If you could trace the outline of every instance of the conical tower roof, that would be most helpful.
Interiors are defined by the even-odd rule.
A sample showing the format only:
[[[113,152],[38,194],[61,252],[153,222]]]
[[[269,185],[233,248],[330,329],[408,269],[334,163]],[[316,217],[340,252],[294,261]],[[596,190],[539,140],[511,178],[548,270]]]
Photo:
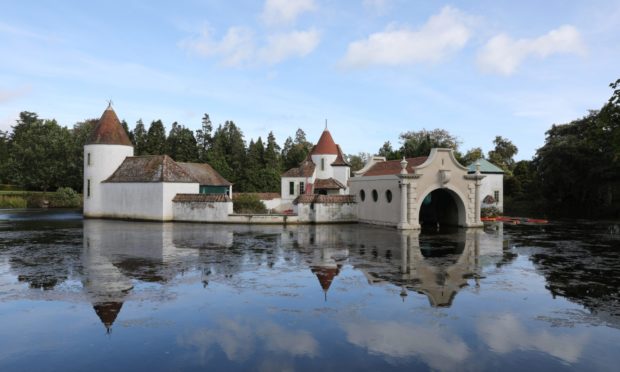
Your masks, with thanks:
[[[312,155],[323,155],[327,154],[338,155],[339,151],[338,152],[338,147],[334,141],[329,131],[325,129],[322,134],[318,142],[314,147],[311,152]]]
[[[110,104],[104,112],[86,142],[87,145],[94,144],[103,144],[120,145],[133,146],[130,140]]]

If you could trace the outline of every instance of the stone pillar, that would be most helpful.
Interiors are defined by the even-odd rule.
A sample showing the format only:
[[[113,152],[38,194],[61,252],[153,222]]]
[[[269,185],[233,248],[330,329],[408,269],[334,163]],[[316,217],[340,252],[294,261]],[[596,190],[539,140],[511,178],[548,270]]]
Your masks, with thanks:
[[[480,168],[480,164],[479,160],[476,164],[476,170],[475,175],[476,173],[475,188],[475,224],[479,225],[481,222],[480,217],[481,219],[481,207],[480,194],[481,178]]]
[[[400,209],[400,216],[399,223],[397,227],[399,229],[409,229],[408,210],[408,182],[401,178],[399,183],[400,189],[400,196],[401,202]]]

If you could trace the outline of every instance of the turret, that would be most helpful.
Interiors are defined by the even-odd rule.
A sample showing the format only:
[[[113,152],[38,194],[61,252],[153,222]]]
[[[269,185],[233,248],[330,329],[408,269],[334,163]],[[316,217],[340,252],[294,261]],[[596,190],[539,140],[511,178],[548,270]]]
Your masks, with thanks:
[[[105,202],[104,196],[102,194],[101,182],[108,178],[119,166],[123,162],[126,157],[133,156],[134,152],[133,146],[113,109],[110,103],[91,133],[84,147],[84,185],[83,190],[84,204],[83,202],[84,209],[83,213],[85,217],[97,217],[101,215],[102,207]]]

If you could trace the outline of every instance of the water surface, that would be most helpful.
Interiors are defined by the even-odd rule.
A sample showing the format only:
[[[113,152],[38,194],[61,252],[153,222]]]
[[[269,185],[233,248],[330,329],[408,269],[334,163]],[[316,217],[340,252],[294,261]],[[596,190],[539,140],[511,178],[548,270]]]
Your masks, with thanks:
[[[85,220],[73,211],[0,211],[0,371],[237,370],[492,370],[616,370],[620,349],[620,240],[609,223],[554,223],[542,226],[492,224],[485,229],[406,232],[361,225],[305,226],[248,226]]]

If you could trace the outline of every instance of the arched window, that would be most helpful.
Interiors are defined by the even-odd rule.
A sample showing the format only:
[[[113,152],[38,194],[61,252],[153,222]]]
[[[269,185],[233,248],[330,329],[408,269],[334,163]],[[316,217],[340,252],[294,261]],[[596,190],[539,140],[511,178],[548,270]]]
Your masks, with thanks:
[[[377,190],[373,190],[372,193],[372,197],[374,202],[377,202],[378,198],[378,194]]]
[[[388,203],[391,203],[392,199],[392,194],[391,190],[387,190],[385,193],[386,199]]]
[[[361,189],[359,193],[360,197],[360,198],[362,202],[365,201],[365,192],[362,188],[362,191]]]

